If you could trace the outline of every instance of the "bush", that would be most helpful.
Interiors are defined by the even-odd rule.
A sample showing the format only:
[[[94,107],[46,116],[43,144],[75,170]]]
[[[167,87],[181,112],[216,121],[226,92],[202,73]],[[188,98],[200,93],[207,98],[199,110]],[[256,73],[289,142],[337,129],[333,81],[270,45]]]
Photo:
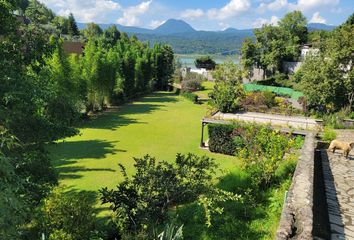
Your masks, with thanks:
[[[275,106],[275,94],[269,91],[265,91],[264,93],[263,91],[263,95],[265,100],[265,106],[266,104],[268,108],[270,108],[274,106]]]
[[[182,81],[181,85],[182,89],[182,92],[191,92],[195,91],[202,90],[202,81],[195,79],[191,79],[193,80],[186,80]]]
[[[48,233],[50,239],[71,239],[76,240],[87,239],[91,239],[94,234],[95,226],[95,220],[94,209],[87,194],[79,193],[67,193],[61,188],[55,188],[45,200],[38,221],[38,225],[42,232]]]
[[[259,187],[266,188],[270,186],[271,182],[276,180],[275,173],[282,162],[285,154],[287,152],[292,148],[300,148],[303,142],[302,137],[293,138],[287,134],[280,133],[267,126],[242,123],[237,122],[233,124],[208,124],[209,142],[209,147],[210,151],[237,156],[243,160],[243,167],[251,177],[253,187]]]
[[[120,165],[124,180],[118,184],[117,188],[109,191],[106,187],[100,190],[102,203],[111,203],[111,208],[115,213],[117,227],[123,232],[129,232],[138,233],[144,230],[150,231],[167,219],[169,209],[173,206],[196,200],[201,193],[207,194],[213,187],[210,182],[215,171],[216,165],[214,160],[205,156],[201,157],[191,154],[185,155],[177,154],[174,164],[163,161],[158,161],[154,158],[147,155],[142,158],[134,158],[136,171],[132,177],[128,177],[124,166]]]
[[[222,154],[234,155],[235,151],[236,145],[231,136],[235,127],[234,125],[224,124],[210,124],[208,125],[209,145],[209,149],[211,152],[224,153]]]
[[[336,132],[332,129],[328,127],[325,127],[324,130],[322,138],[323,141],[328,142],[329,142],[335,139],[336,137]]]
[[[188,92],[184,92],[180,95],[182,96],[196,104],[198,103],[198,95],[197,95],[193,93]]]

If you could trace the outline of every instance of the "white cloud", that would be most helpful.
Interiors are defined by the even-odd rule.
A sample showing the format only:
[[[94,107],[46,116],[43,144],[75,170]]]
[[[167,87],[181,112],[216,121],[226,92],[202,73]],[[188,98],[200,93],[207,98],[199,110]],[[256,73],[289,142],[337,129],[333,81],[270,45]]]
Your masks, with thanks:
[[[314,9],[325,8],[329,7],[330,6],[335,6],[339,4],[339,0],[297,0],[297,3],[293,4],[294,3],[290,3],[289,6],[290,10],[299,10],[307,12]]]
[[[280,19],[276,16],[272,16],[270,19],[260,18],[256,19],[254,23],[253,22],[253,27],[258,28],[262,27],[263,25],[267,24],[275,26],[277,26]]]
[[[267,4],[268,3],[261,3],[258,8],[257,11],[261,12],[261,13],[265,12],[269,10],[270,11],[277,11],[282,9],[288,7],[289,4],[287,0],[276,0]]]
[[[322,17],[321,17],[319,12],[315,12],[312,17],[310,21],[308,22],[313,23],[321,23],[325,24],[326,23],[326,19],[325,19]]]
[[[230,25],[226,23],[222,22],[219,22],[218,25],[222,28],[220,29],[225,30],[230,27]]]
[[[123,17],[117,19],[117,23],[128,26],[135,26],[140,25],[140,19],[137,17],[144,14],[150,9],[150,5],[152,2],[152,0],[148,0],[150,1],[146,1],[134,6],[129,7],[125,9],[123,9]]]
[[[245,12],[250,9],[251,5],[251,4],[250,0],[231,0],[230,2],[220,9],[212,9],[208,10],[208,17],[212,19],[219,19],[221,20],[240,15],[240,14]]]
[[[120,4],[117,3],[111,0],[88,0],[84,1],[80,0],[39,0],[53,10],[59,15],[66,16],[70,13],[73,13],[77,21],[82,22],[90,22],[94,21],[97,22],[104,22],[108,20],[107,15],[114,13],[116,15],[121,8]]]
[[[181,13],[181,17],[184,18],[193,20],[197,18],[201,18],[200,17],[204,16],[204,11],[201,9],[188,9],[186,10]]]
[[[149,26],[154,29],[155,28],[156,28],[164,23],[166,21],[152,20],[151,19]]]

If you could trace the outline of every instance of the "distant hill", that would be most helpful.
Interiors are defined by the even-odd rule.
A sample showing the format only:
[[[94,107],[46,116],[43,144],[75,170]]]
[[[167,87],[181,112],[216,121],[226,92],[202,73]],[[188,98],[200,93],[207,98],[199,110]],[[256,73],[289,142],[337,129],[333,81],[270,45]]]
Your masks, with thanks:
[[[149,29],[137,27],[124,26],[119,24],[115,24],[120,31],[126,32],[130,35],[136,35],[140,41],[148,41],[152,44],[159,42],[159,43],[170,44],[174,50],[175,53],[184,54],[191,54],[195,53],[204,54],[234,54],[239,52],[238,49],[240,48],[245,37],[254,37],[253,33],[253,29],[243,29],[241,30],[233,28],[228,28],[223,31],[198,31],[196,30],[183,20],[170,19],[154,29]],[[309,32],[318,29],[329,31],[334,29],[335,26],[317,23],[308,24]],[[98,24],[103,30],[114,24]],[[78,23],[79,29],[84,29],[87,25],[84,23]]]
[[[323,24],[321,23],[309,23],[308,25],[308,29],[309,31],[318,30],[332,31],[336,26]]]
[[[157,34],[168,35],[179,33],[185,33],[196,32],[196,30],[189,25],[189,24],[182,20],[170,19],[169,19],[161,25],[153,30],[153,33]]]

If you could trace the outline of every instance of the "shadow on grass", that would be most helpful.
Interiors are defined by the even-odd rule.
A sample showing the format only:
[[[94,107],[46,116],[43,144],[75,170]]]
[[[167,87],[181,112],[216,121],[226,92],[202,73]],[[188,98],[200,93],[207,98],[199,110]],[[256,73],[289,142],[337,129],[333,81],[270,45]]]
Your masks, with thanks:
[[[57,153],[53,162],[54,168],[55,166],[59,174],[60,179],[76,179],[82,177],[77,173],[81,172],[92,171],[98,171],[115,172],[115,170],[108,168],[87,168],[83,166],[72,166],[72,164],[79,163],[81,159],[93,158],[98,160],[105,158],[107,154],[114,154],[117,152],[125,152],[125,150],[121,150],[114,148],[114,144],[111,142],[96,140],[87,140],[85,141],[65,141],[54,144],[51,148],[59,148],[61,151],[56,151]]]
[[[141,121],[131,117],[127,117],[126,115],[144,114],[148,114],[153,112],[157,110],[161,110],[165,107],[164,103],[170,102],[174,102],[178,101],[173,93],[163,92],[158,92],[140,99],[133,103],[128,103],[124,105],[117,108],[111,109],[98,116],[94,119],[83,123],[80,127],[85,128],[102,129],[115,130],[120,127],[125,126],[132,124],[145,124],[145,122]],[[161,104],[155,104],[159,102]]]

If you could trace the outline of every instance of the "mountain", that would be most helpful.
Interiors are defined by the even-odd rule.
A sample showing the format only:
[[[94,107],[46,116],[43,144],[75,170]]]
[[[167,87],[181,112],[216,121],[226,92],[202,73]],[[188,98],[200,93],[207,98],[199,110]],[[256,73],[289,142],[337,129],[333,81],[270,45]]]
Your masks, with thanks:
[[[152,31],[156,34],[169,35],[179,33],[185,33],[196,32],[196,30],[189,25],[189,24],[182,20],[170,19]]]
[[[308,30],[310,31],[319,30],[332,31],[335,27],[336,29],[336,26],[323,24],[324,23],[309,23],[308,26]]]
[[[124,26],[119,24],[115,24],[120,31],[126,32],[130,35],[136,35],[139,40],[143,41],[147,41],[151,44],[160,43],[171,45],[175,53],[184,54],[192,54],[196,53],[203,54],[232,54],[239,53],[239,50],[245,37],[254,37],[253,29],[242,29],[228,28],[223,31],[198,31],[196,30],[183,20],[169,19],[158,27],[154,29],[148,29],[137,27]],[[328,31],[333,30],[334,26],[317,23],[312,23],[308,24],[309,31],[311,31],[319,29]],[[103,30],[114,24],[98,24]],[[78,23],[79,29],[84,29],[87,25],[84,23]]]

